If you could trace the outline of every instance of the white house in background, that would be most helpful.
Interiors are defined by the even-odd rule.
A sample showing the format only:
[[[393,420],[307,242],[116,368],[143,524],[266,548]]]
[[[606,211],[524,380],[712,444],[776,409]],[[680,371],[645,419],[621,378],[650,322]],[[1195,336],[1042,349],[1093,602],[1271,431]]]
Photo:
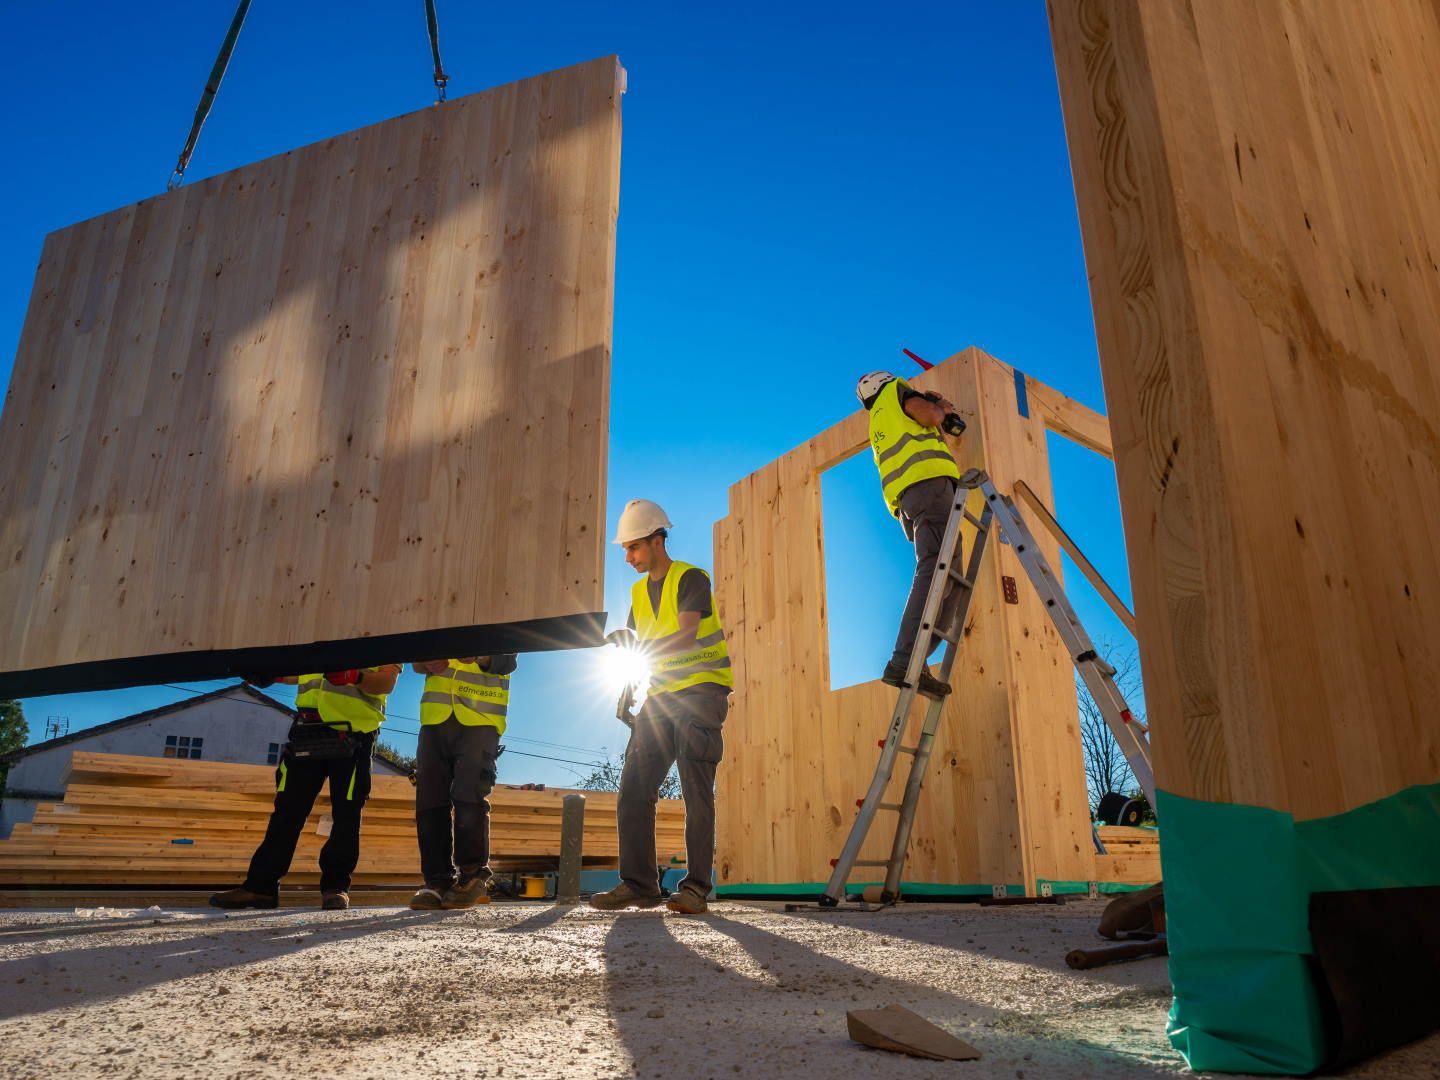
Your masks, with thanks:
[[[8,837],[14,823],[32,821],[37,803],[62,801],[73,751],[84,751],[253,764],[276,764],[294,715],[286,705],[245,684],[237,684],[26,747],[6,756],[11,765],[0,810],[0,838]],[[401,775],[401,769],[376,756],[373,770],[380,775]]]

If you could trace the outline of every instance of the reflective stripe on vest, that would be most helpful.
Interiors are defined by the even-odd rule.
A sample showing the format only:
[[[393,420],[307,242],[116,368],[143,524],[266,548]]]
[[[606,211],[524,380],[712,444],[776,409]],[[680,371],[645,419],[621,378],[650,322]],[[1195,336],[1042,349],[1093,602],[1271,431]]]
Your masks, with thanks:
[[[899,401],[900,389],[911,389],[904,380],[894,379],[883,388],[869,410],[869,436],[875,462],[880,474],[884,497],[891,514],[898,517],[900,496],[906,488],[922,480],[940,477],[959,478],[959,470],[950,449],[938,430],[921,426],[905,412]]]
[[[696,631],[696,649],[687,653],[651,659],[650,694],[672,692],[702,683],[713,683],[732,688],[734,680],[725,637],[719,621],[716,604],[712,595],[711,614],[701,618]],[[652,610],[648,588],[648,577],[643,577],[632,587],[632,612],[643,652],[644,642],[679,633],[678,593],[680,580],[694,566],[676,561],[669,568],[662,586],[659,612]]]
[[[296,709],[318,709],[320,694],[323,688],[323,674],[315,673],[298,676],[296,703]]]
[[[337,686],[323,679],[316,706],[324,723],[340,726],[348,723],[350,730],[358,732],[375,732],[383,722],[388,694],[377,695],[366,693],[357,685]],[[362,673],[378,671],[378,667],[361,669]]]
[[[426,677],[421,700],[421,725],[441,724],[453,714],[463,726],[494,726],[501,735],[506,729],[510,677],[484,672],[478,663],[463,663],[457,659],[450,659],[444,672]]]

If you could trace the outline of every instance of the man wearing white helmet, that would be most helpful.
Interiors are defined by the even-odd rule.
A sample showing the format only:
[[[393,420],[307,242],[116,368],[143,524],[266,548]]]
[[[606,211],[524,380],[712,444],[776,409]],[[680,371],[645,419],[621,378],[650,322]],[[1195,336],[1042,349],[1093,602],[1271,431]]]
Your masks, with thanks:
[[[661,786],[672,765],[678,767],[686,814],[687,875],[666,906],[681,914],[699,914],[707,910],[715,843],[714,777],[723,752],[722,729],[734,680],[726,643],[714,605],[709,577],[702,569],[671,559],[666,546],[670,522],[661,508],[650,500],[631,500],[622,512],[614,541],[625,549],[626,562],[643,577],[632,588],[632,605],[627,627],[606,636],[613,644],[640,649],[649,662],[651,672],[647,699],[635,718],[622,769],[617,811],[621,883],[614,889],[594,895],[590,905],[602,910],[656,907],[661,901],[655,842],[656,803]]]
[[[883,683],[903,687],[907,666],[919,632],[925,602],[931,586],[960,471],[941,431],[958,437],[966,428],[954,405],[938,393],[921,393],[887,371],[876,371],[861,377],[856,388],[857,396],[869,414],[870,441],[888,509],[899,520],[906,535],[915,545],[916,568],[891,659],[882,673]],[[923,695],[938,697],[949,693],[951,688],[922,667],[918,688]]]

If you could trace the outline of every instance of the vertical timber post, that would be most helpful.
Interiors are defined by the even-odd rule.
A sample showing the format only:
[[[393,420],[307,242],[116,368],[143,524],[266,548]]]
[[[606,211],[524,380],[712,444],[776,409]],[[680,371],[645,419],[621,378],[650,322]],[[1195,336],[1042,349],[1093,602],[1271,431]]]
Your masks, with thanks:
[[[557,903],[573,904],[578,902],[583,842],[585,796],[571,793],[563,798],[559,866],[556,897]]]

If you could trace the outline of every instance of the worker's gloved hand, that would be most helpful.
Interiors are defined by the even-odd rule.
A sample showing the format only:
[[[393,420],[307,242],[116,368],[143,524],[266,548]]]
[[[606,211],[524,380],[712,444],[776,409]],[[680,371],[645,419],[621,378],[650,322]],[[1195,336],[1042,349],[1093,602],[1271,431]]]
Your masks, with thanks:
[[[349,669],[341,671],[324,673],[324,679],[334,685],[341,686],[359,684],[363,672],[359,669]]]
[[[411,665],[416,672],[427,675],[438,675],[445,671],[449,666],[449,662],[444,659],[431,660],[433,661],[416,662]]]
[[[621,627],[605,635],[605,642],[623,648],[634,648],[638,642],[638,636],[635,630],[629,627]]]

